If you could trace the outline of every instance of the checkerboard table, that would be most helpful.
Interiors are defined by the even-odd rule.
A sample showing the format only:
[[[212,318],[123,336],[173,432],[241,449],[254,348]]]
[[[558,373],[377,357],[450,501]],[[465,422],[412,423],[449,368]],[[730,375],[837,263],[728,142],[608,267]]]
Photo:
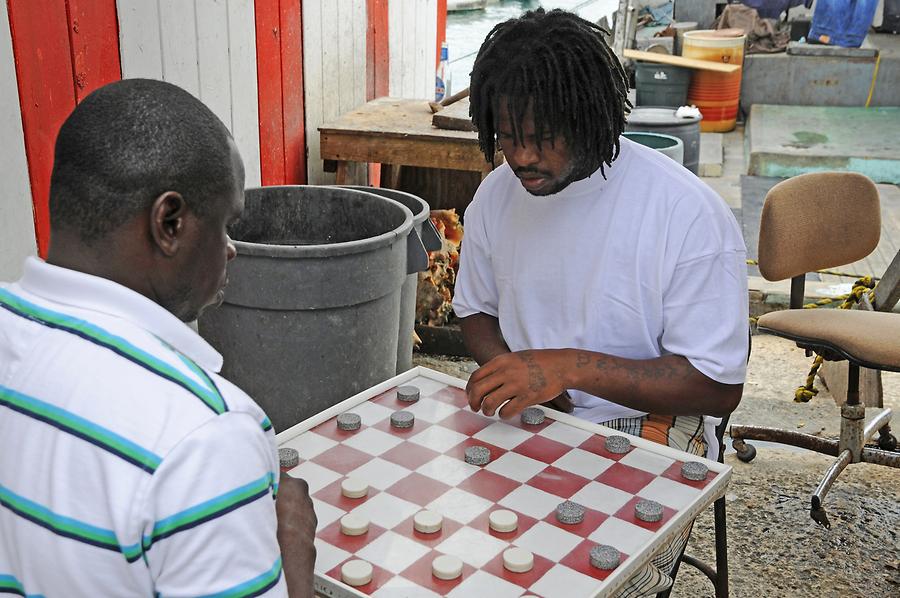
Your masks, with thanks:
[[[277,435],[278,446],[297,449],[301,462],[287,473],[307,480],[318,520],[315,591],[328,597],[431,598],[436,596],[510,598],[526,595],[573,598],[611,595],[704,509],[724,493],[731,474],[730,467],[630,436],[631,451],[618,455],[605,450],[605,437],[616,432],[549,409],[540,425],[490,418],[468,410],[463,381],[420,366],[363,392]],[[341,581],[342,564],[359,558],[373,565],[372,581],[355,589]],[[431,562],[441,554],[455,555],[464,562],[462,576],[449,582],[432,576]],[[524,574],[504,570],[502,552],[514,545],[534,553],[534,567]],[[597,544],[613,545],[622,555],[621,563],[611,571],[591,566],[588,553]],[[440,513],[444,519],[442,531],[425,535],[413,529],[413,516],[424,508]],[[587,507],[583,522],[572,525],[561,524],[555,517],[556,506],[567,499]],[[518,529],[503,534],[488,528],[489,513],[501,508],[518,514]],[[339,519],[351,511],[370,519],[369,531],[359,536],[342,535]],[[640,499],[651,499],[664,506],[662,520],[651,524],[635,517],[634,506]],[[368,495],[354,500],[341,495],[341,482],[348,476],[365,480],[371,486]],[[465,448],[477,445],[490,448],[491,462],[481,467],[464,462]],[[684,461],[700,461],[710,469],[704,481],[689,481],[680,475]],[[390,415],[401,409],[416,414],[413,427],[401,429],[390,426]],[[351,432],[339,429],[334,418],[347,411],[361,417],[361,427]],[[421,398],[413,404],[397,400],[396,388],[409,385],[419,388]]]

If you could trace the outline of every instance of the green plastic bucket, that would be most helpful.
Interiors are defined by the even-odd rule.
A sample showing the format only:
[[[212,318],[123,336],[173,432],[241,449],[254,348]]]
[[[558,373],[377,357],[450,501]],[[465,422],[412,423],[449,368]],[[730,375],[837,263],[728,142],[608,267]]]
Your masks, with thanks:
[[[678,107],[687,104],[687,96],[691,78],[690,70],[682,67],[644,62],[637,62],[635,74],[636,86],[636,106],[663,106]]]
[[[684,147],[681,138],[663,134],[640,132],[624,132],[623,135],[630,140],[654,149],[675,160],[678,164],[683,165],[683,157]]]

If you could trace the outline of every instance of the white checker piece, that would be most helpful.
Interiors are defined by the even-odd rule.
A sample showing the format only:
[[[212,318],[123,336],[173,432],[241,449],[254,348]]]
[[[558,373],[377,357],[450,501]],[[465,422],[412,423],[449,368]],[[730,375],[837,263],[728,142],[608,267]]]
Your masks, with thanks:
[[[425,377],[419,376],[410,381],[403,384],[405,386],[414,386],[420,389],[420,398],[428,396],[438,391],[448,387],[448,385]]]
[[[356,553],[358,557],[396,574],[406,569],[429,552],[429,548],[415,541],[388,530]]]
[[[555,510],[557,506],[561,501],[561,498],[534,487],[523,485],[515,489],[500,500],[498,504],[512,510],[536,519],[542,519]]]
[[[315,570],[324,574],[349,558],[352,554],[319,539],[315,537],[314,544],[316,552]]]
[[[409,441],[438,452],[445,452],[467,439],[468,437],[458,432],[439,426],[433,426],[409,438]]]
[[[348,473],[348,477],[357,478],[361,480],[365,480],[371,486],[380,490],[384,490],[409,475],[410,470],[401,466],[379,458],[375,458]]]
[[[659,475],[666,471],[676,460],[666,457],[640,449],[635,448],[619,461],[625,465],[646,471],[655,475]]]
[[[578,448],[574,448],[551,464],[557,468],[580,476],[589,479],[593,479],[600,475],[615,463],[614,461]]]
[[[546,468],[546,464],[526,456],[510,452],[504,454],[495,460],[492,461],[484,468],[492,472],[516,481],[523,483],[530,479]]]
[[[638,496],[656,501],[668,507],[679,510],[691,503],[702,492],[698,489],[666,478],[658,477],[653,480],[638,492]]]
[[[472,475],[478,472],[481,468],[458,459],[444,455],[441,455],[420,466],[416,471],[421,474],[452,486],[456,486]]]
[[[321,500],[315,498],[311,498],[316,516],[317,520],[317,532],[339,519],[347,512]]]
[[[337,442],[331,439],[312,432],[306,432],[280,445],[280,448],[295,448],[299,453],[301,459],[309,459],[313,458],[337,445]]]
[[[483,513],[494,504],[492,502],[458,488],[452,488],[428,504],[425,508],[439,513],[444,516],[460,523],[467,524]]]
[[[403,440],[374,428],[367,428],[358,432],[343,442],[346,445],[374,456],[378,456],[394,447],[402,442]]]
[[[591,541],[601,544],[606,544],[614,547],[624,553],[630,555],[634,554],[653,537],[653,532],[617,518],[609,517],[588,537]]]
[[[362,426],[373,426],[382,421],[390,417],[394,410],[379,404],[369,401],[365,401],[354,407],[347,412],[359,414]]]
[[[473,436],[473,438],[487,442],[503,449],[510,450],[532,437],[533,433],[514,427],[500,421],[495,421],[494,423],[481,430]]]
[[[361,505],[350,511],[367,518],[374,524],[387,529],[392,529],[422,508],[418,505],[394,496],[389,493],[382,492],[369,499]]]
[[[306,461],[297,467],[291,469],[288,473],[291,477],[304,479],[307,483],[309,488],[309,494],[313,494],[333,482],[342,477],[340,474],[310,461]]]
[[[529,589],[545,598],[585,598],[593,596],[598,582],[594,579],[562,565],[558,564],[553,567]]]
[[[518,546],[545,557],[552,561],[557,562],[565,556],[581,543],[582,537],[549,524],[543,521],[539,521],[527,531],[516,539],[513,543]]]
[[[435,423],[460,410],[458,407],[450,404],[432,399],[422,398],[420,400],[405,408],[405,410],[413,413],[417,419],[431,423]]]
[[[480,570],[475,572],[447,594],[448,598],[468,598],[479,597],[502,598],[516,598],[523,595],[524,588]]]
[[[591,481],[571,497],[571,501],[578,503],[590,509],[596,510],[606,514],[612,515],[624,506],[634,496],[632,494],[598,482]]]
[[[402,577],[393,577],[373,594],[373,598],[441,598],[440,595],[420,586],[413,582]]]
[[[593,435],[593,433],[561,422],[554,422],[539,432],[539,435],[564,444],[575,447],[581,444]]]
[[[507,543],[479,530],[467,527],[462,527],[455,533],[439,544],[434,548],[439,552],[455,556],[459,558],[464,562],[476,568],[482,567],[508,547]]]

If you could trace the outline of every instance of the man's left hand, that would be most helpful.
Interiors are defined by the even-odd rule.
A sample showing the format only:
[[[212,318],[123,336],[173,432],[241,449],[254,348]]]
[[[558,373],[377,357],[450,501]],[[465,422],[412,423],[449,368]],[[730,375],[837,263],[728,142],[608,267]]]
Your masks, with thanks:
[[[479,369],[470,377],[466,389],[469,404],[473,411],[480,411],[490,417],[499,410],[502,418],[513,418],[528,406],[540,404],[554,399],[566,390],[563,376],[565,355],[564,351],[555,349],[540,349],[514,352],[500,355],[492,359]]]

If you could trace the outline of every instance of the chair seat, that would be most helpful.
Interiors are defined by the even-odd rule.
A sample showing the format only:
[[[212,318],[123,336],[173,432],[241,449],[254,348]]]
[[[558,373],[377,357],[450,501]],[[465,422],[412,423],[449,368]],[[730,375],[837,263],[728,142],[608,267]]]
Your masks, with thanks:
[[[900,371],[900,315],[892,313],[837,309],[795,309],[768,313],[759,318],[757,328],[795,341],[804,346],[831,350],[864,367],[883,370]]]

